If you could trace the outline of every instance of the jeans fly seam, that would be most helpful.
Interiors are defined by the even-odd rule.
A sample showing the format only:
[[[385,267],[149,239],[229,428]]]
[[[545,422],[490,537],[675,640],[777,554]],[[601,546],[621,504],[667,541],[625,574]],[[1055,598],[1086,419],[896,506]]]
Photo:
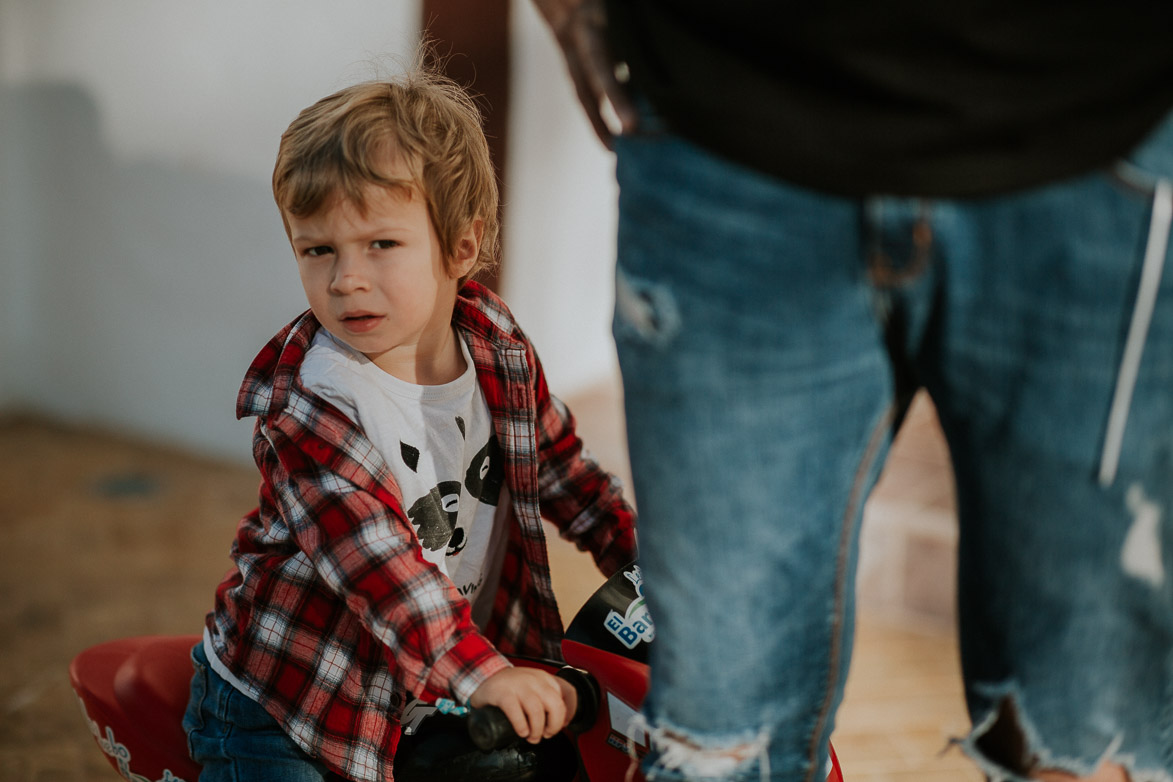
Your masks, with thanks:
[[[873,429],[866,449],[856,471],[849,500],[842,519],[837,557],[832,632],[827,679],[824,700],[819,713],[808,751],[809,770],[806,782],[814,782],[818,770],[819,739],[825,729],[830,713],[834,690],[838,682],[838,670],[842,654],[846,574],[848,553],[850,548],[852,523],[863,500],[863,489],[886,433],[895,417],[894,407],[890,405],[885,414]]]
[[[872,207],[874,219],[871,245],[867,260],[867,275],[874,287],[879,290],[893,290],[913,283],[921,277],[932,264],[934,235],[930,220],[931,208],[928,202],[919,202],[920,213],[911,227],[911,243],[910,254],[905,264],[898,267],[884,248],[883,236],[885,232],[881,218],[883,201],[877,201]]]

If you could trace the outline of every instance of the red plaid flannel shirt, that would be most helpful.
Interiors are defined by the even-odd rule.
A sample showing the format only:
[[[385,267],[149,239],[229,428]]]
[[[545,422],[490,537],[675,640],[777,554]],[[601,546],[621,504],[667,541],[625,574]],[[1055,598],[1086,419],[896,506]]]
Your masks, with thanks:
[[[390,780],[402,709],[411,697],[467,699],[486,678],[507,666],[501,652],[560,659],[561,621],[553,593],[540,514],[583,549],[589,550],[602,571],[608,575],[635,557],[634,517],[614,478],[584,456],[570,412],[549,393],[537,355],[503,303],[483,286],[468,282],[459,296],[453,322],[467,341],[503,453],[513,516],[500,586],[485,634],[471,622],[468,604],[445,576],[422,558],[419,541],[404,512],[401,494],[382,458],[361,431],[339,411],[301,385],[298,369],[320,324],[307,312],[266,344],[246,375],[238,400],[237,417],[255,416],[254,455],[262,476],[258,508],[241,521],[231,552],[235,566],[220,584],[207,623],[217,655],[302,748],[342,775],[357,780]]]

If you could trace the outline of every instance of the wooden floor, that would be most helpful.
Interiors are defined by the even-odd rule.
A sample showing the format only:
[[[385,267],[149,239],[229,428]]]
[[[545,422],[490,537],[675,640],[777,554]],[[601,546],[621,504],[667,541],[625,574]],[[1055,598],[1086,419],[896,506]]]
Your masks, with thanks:
[[[67,665],[78,651],[103,640],[139,634],[198,633],[215,584],[227,566],[226,549],[238,518],[255,504],[256,477],[252,468],[203,459],[166,447],[124,439],[104,432],[9,416],[0,420],[0,624],[0,780],[7,782],[112,782],[117,778],[93,742],[68,683]],[[901,624],[864,615],[860,619],[854,664],[834,741],[847,782],[966,782],[981,779],[949,740],[968,730],[959,683],[955,640],[948,626]],[[624,475],[623,443],[612,398],[585,398],[577,408],[585,439],[603,463]],[[556,570],[555,586],[566,614],[571,614],[600,581],[584,556],[556,540],[552,552]]]

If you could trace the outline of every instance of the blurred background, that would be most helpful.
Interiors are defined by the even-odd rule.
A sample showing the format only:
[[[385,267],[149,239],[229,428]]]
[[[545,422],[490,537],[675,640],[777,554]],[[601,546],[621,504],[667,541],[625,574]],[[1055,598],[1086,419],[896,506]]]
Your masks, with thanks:
[[[230,415],[243,370],[262,344],[306,306],[268,184],[279,136],[302,108],[349,83],[395,72],[417,43],[425,10],[420,0],[349,0],[328,4],[304,0],[174,2],[154,0],[0,0],[0,277],[0,410],[26,409],[65,420],[99,423],[215,456],[250,459],[248,428]],[[509,29],[512,64],[509,88],[505,212],[507,255],[499,287],[539,347],[552,384],[566,393],[597,383],[612,372],[609,320],[615,196],[612,165],[578,109],[551,38],[529,2],[516,2]],[[440,41],[441,51],[451,44],[455,68],[474,64],[452,44]]]
[[[263,343],[306,306],[268,181],[280,133],[303,107],[350,83],[397,73],[427,27],[454,76],[480,94],[504,186],[504,261],[495,285],[539,349],[552,389],[575,410],[585,442],[605,466],[628,479],[620,393],[610,333],[616,194],[612,157],[595,138],[574,97],[560,54],[529,0],[202,0],[0,0],[0,563],[0,781],[111,780],[116,778],[90,736],[65,675],[70,658],[91,644],[129,635],[198,633],[238,518],[255,504],[256,477],[250,454],[251,425],[233,420],[234,400],[245,369]],[[865,516],[856,661],[835,740],[849,782],[979,779],[946,743],[966,730],[952,627],[953,500],[947,456],[928,400],[918,400]],[[553,539],[556,590],[567,620],[601,580],[585,556]]]

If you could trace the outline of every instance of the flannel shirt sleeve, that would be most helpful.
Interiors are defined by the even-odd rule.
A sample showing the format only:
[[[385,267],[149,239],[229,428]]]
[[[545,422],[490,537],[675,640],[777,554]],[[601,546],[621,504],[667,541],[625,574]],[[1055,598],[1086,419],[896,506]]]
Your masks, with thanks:
[[[417,537],[392,497],[378,497],[311,457],[315,450],[330,449],[306,434],[299,443],[271,429],[267,436],[278,458],[263,460],[270,472],[263,477],[273,489],[279,512],[319,577],[383,646],[391,675],[417,698],[451,697],[463,703],[489,676],[511,665],[475,627],[467,603],[440,570],[423,559]]]
[[[559,529],[561,536],[575,543],[578,548],[590,552],[600,570],[608,577],[637,558],[637,547],[634,511],[624,499],[620,480],[606,471],[584,452],[583,443],[576,433],[575,420],[569,409],[549,391],[540,361],[531,346],[528,351],[534,387],[539,453],[539,498],[542,515]]]

